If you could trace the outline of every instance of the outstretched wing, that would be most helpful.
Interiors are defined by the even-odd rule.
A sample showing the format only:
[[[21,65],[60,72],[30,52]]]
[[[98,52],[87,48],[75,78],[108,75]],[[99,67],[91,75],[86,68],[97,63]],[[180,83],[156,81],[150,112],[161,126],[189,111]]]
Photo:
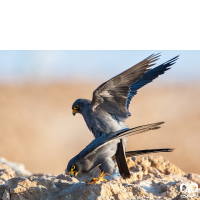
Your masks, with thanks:
[[[137,94],[137,90],[149,83],[151,82],[160,75],[165,73],[165,71],[169,70],[171,65],[175,64],[175,62],[179,57],[178,55],[170,60],[162,64],[155,68],[150,70],[143,75],[138,81],[134,83],[130,86],[130,91],[127,100],[127,110],[129,107],[129,105],[132,98]]]
[[[106,82],[99,86],[93,93],[93,98],[91,103],[93,111],[98,106],[104,109],[112,115],[116,115],[119,118],[127,118],[128,116],[127,101],[127,97],[129,96],[130,90],[130,86],[143,76],[148,70],[149,72],[149,67],[153,66],[158,59],[160,55],[158,54],[152,54],[152,55],[145,59],[139,63],[118,75]]]

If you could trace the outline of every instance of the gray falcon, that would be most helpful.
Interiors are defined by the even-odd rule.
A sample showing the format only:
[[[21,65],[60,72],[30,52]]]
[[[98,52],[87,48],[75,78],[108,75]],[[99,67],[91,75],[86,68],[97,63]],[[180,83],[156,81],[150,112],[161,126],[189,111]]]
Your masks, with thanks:
[[[160,54],[152,54],[152,55],[125,71],[102,84],[93,92],[93,96],[92,100],[82,99],[78,99],[74,102],[72,106],[73,114],[80,113],[83,117],[90,131],[94,134],[95,138],[97,138],[104,134],[108,134],[128,127],[124,122],[131,115],[129,111],[129,106],[130,102],[134,95],[136,95],[138,89],[149,83],[160,75],[169,70],[171,65],[173,65],[178,58],[177,56],[166,62],[152,69],[149,67],[155,65],[155,61],[159,58]],[[118,145],[116,153],[116,160],[119,167],[119,171],[121,175],[124,179],[130,178],[130,173],[128,169],[124,152],[125,147],[127,142],[126,138],[123,138]]]
[[[71,176],[75,175],[75,176],[80,172],[84,173],[88,173],[94,169],[98,166],[100,168],[101,172],[100,176],[98,178],[94,178],[85,182],[89,185],[94,183],[98,183],[102,181],[106,181],[107,180],[102,178],[107,174],[107,175],[111,175],[114,171],[114,164],[113,160],[115,159],[115,155],[117,151],[117,146],[121,139],[125,138],[125,137],[141,133],[146,131],[153,130],[160,128],[159,125],[160,125],[164,122],[157,122],[159,123],[155,123],[141,126],[129,129],[127,128],[123,130],[115,132],[112,132],[108,134],[105,134],[97,138],[96,138],[77,155],[69,161],[68,165],[65,171],[69,173]],[[151,150],[147,149],[149,150],[144,150],[128,152],[125,154],[129,157],[130,156],[134,156],[139,154],[159,152],[170,152],[174,150],[172,149],[153,149]]]

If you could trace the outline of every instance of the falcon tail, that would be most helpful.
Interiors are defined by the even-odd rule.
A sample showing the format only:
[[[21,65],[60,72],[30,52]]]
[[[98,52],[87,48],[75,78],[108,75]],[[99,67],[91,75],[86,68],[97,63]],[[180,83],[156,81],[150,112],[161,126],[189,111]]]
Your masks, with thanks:
[[[164,149],[149,149],[141,150],[131,151],[125,152],[126,157],[131,157],[140,155],[152,153],[167,152],[171,152],[175,149],[173,148],[166,148]],[[111,158],[114,160],[116,160],[116,157],[114,156]]]
[[[151,152],[156,151],[155,149],[153,150],[142,150],[134,152],[129,152],[125,154],[122,142],[122,138],[137,134],[141,133],[146,131],[153,130],[160,128],[159,125],[163,124],[165,122],[157,122],[159,123],[155,123],[141,126],[137,127],[127,130],[123,130],[118,132],[110,138],[110,139],[106,142],[118,139],[120,139],[120,143],[118,143],[117,150],[117,151],[114,157],[116,159],[120,174],[124,180],[125,179],[130,178],[130,172],[127,165],[126,158],[126,154],[130,156],[128,157],[132,156],[137,153],[138,154],[144,154],[150,151]],[[157,151],[158,153],[158,150]]]
[[[119,170],[120,174],[124,180],[125,179],[130,178],[130,174],[131,175],[127,165],[126,158],[124,151],[123,142],[122,144],[122,140],[121,138],[120,143],[118,143],[116,155],[115,153],[115,156]]]

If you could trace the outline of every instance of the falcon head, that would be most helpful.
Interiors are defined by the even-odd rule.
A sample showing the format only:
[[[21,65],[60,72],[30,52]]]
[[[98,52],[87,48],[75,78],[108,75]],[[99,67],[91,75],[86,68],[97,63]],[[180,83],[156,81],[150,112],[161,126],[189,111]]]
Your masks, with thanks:
[[[77,175],[81,170],[82,168],[81,163],[77,156],[76,156],[70,160],[67,167],[65,171],[66,175],[68,172],[71,177],[73,176],[77,176]]]
[[[74,116],[77,112],[78,113],[82,114],[82,112],[86,105],[90,105],[91,103],[91,101],[86,99],[78,99],[73,103],[72,108],[72,113]]]

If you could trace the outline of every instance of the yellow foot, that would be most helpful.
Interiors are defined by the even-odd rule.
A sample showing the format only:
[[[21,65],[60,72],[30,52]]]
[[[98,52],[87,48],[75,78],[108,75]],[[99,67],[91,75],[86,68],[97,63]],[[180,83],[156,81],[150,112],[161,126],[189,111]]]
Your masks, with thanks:
[[[94,178],[90,180],[88,180],[86,181],[87,185],[95,184],[96,183],[100,183],[108,180],[102,178],[107,174],[103,172],[102,172],[98,178]]]

